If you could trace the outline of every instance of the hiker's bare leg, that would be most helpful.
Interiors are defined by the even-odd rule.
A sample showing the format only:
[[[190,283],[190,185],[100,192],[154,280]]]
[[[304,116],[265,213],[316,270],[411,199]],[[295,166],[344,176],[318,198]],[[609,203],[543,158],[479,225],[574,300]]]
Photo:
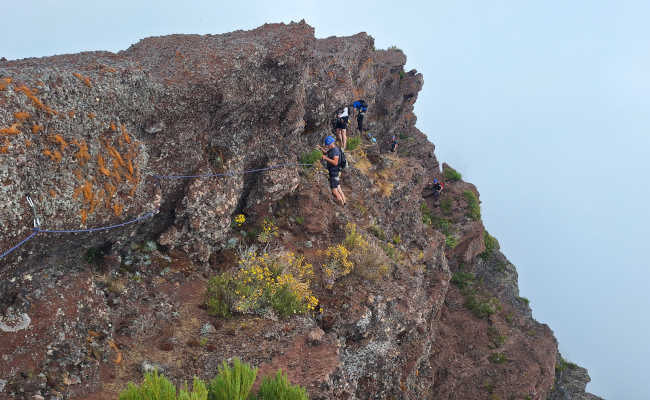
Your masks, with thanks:
[[[342,200],[343,204],[347,203],[347,200],[342,190],[341,186],[338,186],[336,189],[339,193]]]
[[[341,141],[342,145],[342,149],[344,150],[346,149],[347,137],[346,133],[346,129],[342,129],[341,132],[341,137],[342,137]]]
[[[341,196],[339,192],[338,188],[334,188],[333,187],[332,192],[334,196],[342,205],[344,204],[344,200]]]

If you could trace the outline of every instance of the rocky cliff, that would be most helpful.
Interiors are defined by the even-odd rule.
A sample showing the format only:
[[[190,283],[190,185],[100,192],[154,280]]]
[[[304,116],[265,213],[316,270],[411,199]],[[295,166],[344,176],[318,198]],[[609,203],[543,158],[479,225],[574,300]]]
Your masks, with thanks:
[[[597,398],[584,393],[586,370],[563,367],[551,329],[533,319],[526,299],[519,297],[516,271],[481,224],[478,191],[446,165],[440,168],[432,145],[417,128],[413,107],[424,81],[421,73],[403,70],[407,58],[399,49],[375,50],[372,37],[362,33],[350,37],[315,39],[313,28],[304,23],[265,25],[255,30],[216,35],[178,35],[148,38],[119,53],[99,52],[0,62],[0,252],[33,235],[27,243],[0,260],[0,353],[0,398],[114,398],[129,380],[139,381],[143,370],[157,367],[175,382],[215,375],[218,364],[235,356],[260,368],[260,375],[282,368],[315,399],[542,399]],[[316,311],[281,319],[274,313],[237,313],[231,318],[214,318],[205,307],[207,279],[223,272],[236,270],[243,253],[261,250],[299,254],[315,266],[311,289],[320,302]],[[333,203],[323,166],[299,167],[295,165],[330,133],[334,110],[361,97],[370,104],[364,123],[377,139],[376,144],[361,136],[361,146],[348,152],[350,165],[343,173],[342,186],[349,200],[346,208]],[[352,272],[332,282],[324,271],[325,249],[344,240],[350,223],[390,261],[380,277]],[[448,182],[441,197],[428,196],[426,187],[435,176]],[[273,234],[263,242],[258,235],[265,221],[273,221]],[[393,134],[401,137],[397,153],[388,153],[386,142]],[[247,220],[241,227],[232,222],[239,213]],[[40,220],[40,231],[33,231],[34,211]],[[350,136],[359,134],[351,118]],[[132,222],[112,229],[87,231]]]

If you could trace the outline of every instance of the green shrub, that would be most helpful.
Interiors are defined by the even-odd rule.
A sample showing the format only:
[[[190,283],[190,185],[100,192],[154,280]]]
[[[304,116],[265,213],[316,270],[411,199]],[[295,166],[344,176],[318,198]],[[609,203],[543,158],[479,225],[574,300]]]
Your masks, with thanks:
[[[281,286],[271,298],[271,307],[277,312],[280,317],[285,318],[294,314],[300,314],[304,312],[304,306],[302,301],[286,286]]]
[[[400,79],[402,79],[406,76],[404,71],[402,70],[400,70],[399,73]]]
[[[452,275],[451,283],[456,285],[460,289],[464,289],[469,287],[473,284],[475,280],[475,276],[473,273],[461,271],[457,271]]]
[[[422,214],[422,221],[423,223],[428,225],[432,225],[433,221],[433,216],[430,209],[428,207],[427,203],[423,202],[420,206],[420,210]]]
[[[504,353],[498,352],[496,353],[492,353],[488,358],[490,362],[497,364],[501,364],[507,361],[507,359]]]
[[[486,318],[493,314],[497,312],[500,307],[498,301],[494,298],[490,298],[486,300],[482,299],[477,294],[473,293],[468,293],[465,298],[465,307],[469,309],[476,317],[481,318]]]
[[[451,214],[452,206],[452,199],[449,197],[444,197],[440,202],[440,207],[444,214],[449,215]]]
[[[454,169],[450,167],[446,167],[444,171],[444,176],[447,181],[458,181],[462,179],[462,175],[457,171]]]
[[[555,367],[556,371],[557,372],[561,372],[567,369],[576,369],[580,367],[574,363],[568,361],[562,357],[560,356],[559,361],[558,359]]]
[[[361,141],[362,140],[358,137],[353,137],[349,138],[346,144],[346,151],[350,151],[354,150],[360,145]]]
[[[316,149],[315,149],[311,151],[312,152],[302,154],[301,158],[300,159],[300,163],[305,164],[313,164],[320,160],[321,160],[323,154],[320,150]]]
[[[177,398],[177,390],[173,383],[163,376],[154,371],[153,373],[146,373],[142,384],[137,386],[130,382],[127,388],[119,394],[119,400],[204,400],[208,399],[208,391],[204,382],[196,377],[194,378],[192,391],[188,391],[187,386],[181,389]]]
[[[304,388],[297,385],[291,385],[286,376],[279,370],[274,378],[264,377],[259,388],[256,399],[261,400],[308,400],[308,396]]]
[[[474,220],[479,220],[481,216],[480,206],[478,199],[475,194],[471,191],[468,190],[463,192],[463,196],[464,196],[468,204],[468,210],[466,215]]]
[[[296,224],[297,222],[299,225],[303,225],[304,223],[304,217],[300,216],[299,216],[295,217]]]
[[[100,265],[103,260],[105,256],[105,252],[100,248],[94,247],[93,248],[89,248],[86,252],[84,256],[85,261],[89,264],[94,265]]]
[[[519,297],[518,295],[517,299],[522,302],[527,306],[529,305],[529,299],[528,299],[524,297]]]
[[[208,400],[247,400],[257,374],[257,368],[252,368],[247,364],[243,363],[235,357],[232,368],[224,361],[219,368],[218,375],[208,384]]]
[[[484,240],[486,248],[486,251],[492,252],[492,251],[497,249],[499,246],[498,240],[492,236],[485,230],[484,233]]]
[[[207,312],[211,315],[223,318],[227,318],[231,317],[230,305],[234,302],[233,290],[229,287],[232,281],[232,276],[228,273],[223,273],[223,274],[215,276],[209,280],[207,288],[206,299]]]
[[[393,244],[398,245],[401,243],[401,236],[399,234],[395,234],[397,235],[394,235],[392,240],[393,242]]]
[[[402,133],[399,136],[400,139],[403,140],[407,140],[405,139],[409,138],[406,134]]]
[[[383,241],[387,240],[386,239],[386,235],[382,228],[377,225],[371,225],[368,229],[374,236]]]
[[[446,246],[450,248],[450,249],[454,249],[458,244],[457,240],[454,236],[450,235],[447,235],[446,238],[445,242]]]

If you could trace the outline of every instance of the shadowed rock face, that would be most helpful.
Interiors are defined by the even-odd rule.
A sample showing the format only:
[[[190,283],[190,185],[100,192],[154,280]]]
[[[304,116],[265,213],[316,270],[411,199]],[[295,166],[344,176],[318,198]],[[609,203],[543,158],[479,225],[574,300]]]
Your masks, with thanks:
[[[114,398],[128,380],[139,381],[143,365],[158,365],[177,383],[196,375],[211,379],[221,361],[235,356],[260,367],[260,375],[282,368],[314,398],[377,399],[546,398],[554,383],[557,346],[550,328],[533,320],[527,304],[518,297],[516,270],[497,249],[486,249],[481,220],[468,217],[467,191],[478,194],[473,184],[449,181],[441,198],[422,200],[426,185],[441,175],[433,146],[416,127],[413,105],[424,82],[420,73],[402,70],[407,58],[400,50],[375,50],[373,39],[364,33],[342,38],[315,39],[313,28],[303,23],[265,25],[255,30],[218,35],[175,35],[145,39],[119,54],[100,52],[0,62],[0,105],[0,251],[30,235],[33,215],[25,195],[33,197],[44,230],[70,230],[114,225],[155,211],[153,219],[99,233],[42,233],[0,262],[0,308],[6,328],[0,334],[0,398],[29,398],[36,394],[61,398]],[[329,288],[316,278],[313,289],[323,307],[317,315],[282,319],[244,315],[228,321],[210,317],[202,306],[208,276],[237,267],[237,249],[255,245],[255,238],[233,229],[233,215],[245,213],[250,226],[268,216],[276,219],[280,234],[272,246],[302,254],[317,267],[322,263],[322,249],[343,239],[345,224],[353,222],[393,257],[388,276],[372,282],[352,273]],[[346,209],[334,204],[322,169],[282,168],[255,174],[236,174],[206,179],[161,179],[154,176],[220,174],[294,163],[330,133],[333,111],[362,97],[370,106],[363,125],[377,138],[378,146],[362,140],[363,151],[349,151],[350,167],[344,171],[342,185],[349,199]],[[492,307],[489,315],[476,316],[466,305],[469,296]],[[449,282],[454,272],[474,274],[471,290]],[[401,136],[398,154],[386,154],[389,137]],[[30,318],[29,327],[16,326],[17,316]],[[352,117],[349,135],[356,134],[356,123]],[[433,220],[423,224],[425,208]]]

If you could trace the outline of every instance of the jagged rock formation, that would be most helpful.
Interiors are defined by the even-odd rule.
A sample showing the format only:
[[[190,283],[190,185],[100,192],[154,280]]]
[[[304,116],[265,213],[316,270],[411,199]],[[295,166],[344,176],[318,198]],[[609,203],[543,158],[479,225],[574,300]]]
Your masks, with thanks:
[[[556,377],[557,345],[550,328],[533,320],[526,301],[518,296],[516,270],[493,244],[486,245],[481,219],[468,212],[479,193],[473,185],[461,181],[449,182],[442,198],[422,200],[426,185],[441,174],[433,146],[416,127],[413,105],[424,82],[420,73],[402,70],[407,59],[400,50],[374,50],[373,39],[362,33],[351,37],[315,39],[312,27],[301,23],[266,25],[257,29],[213,36],[180,35],[147,39],[118,54],[102,52],[0,62],[0,153],[0,249],[5,250],[31,233],[32,212],[24,197],[30,193],[47,230],[65,230],[112,225],[155,211],[152,219],[101,233],[41,234],[1,261],[0,306],[7,329],[0,333],[0,397],[113,398],[128,380],[138,380],[142,370],[156,364],[178,382],[196,375],[210,378],[222,360],[237,356],[267,372],[281,367],[315,399],[395,399],[548,398],[557,379],[555,398],[580,398],[565,374]],[[207,277],[236,266],[237,249],[252,245],[255,240],[232,229],[233,215],[244,212],[251,225],[271,215],[281,230],[275,246],[304,254],[315,266],[322,262],[321,250],[342,239],[346,222],[355,222],[367,235],[374,234],[394,259],[387,278],[373,281],[351,274],[329,289],[317,280],[314,287],[323,313],[280,320],[250,315],[223,321],[209,316],[202,307]],[[363,97],[370,105],[365,122],[380,144],[349,153],[351,164],[342,181],[350,203],[345,209],[333,204],[322,169],[284,168],[262,173],[203,179],[156,179],[154,175],[193,175],[222,173],[295,163],[329,132],[332,114],[338,107]],[[394,133],[402,137],[398,155],[386,154],[384,144]],[[30,326],[17,328],[12,322],[22,315],[30,317]]]

